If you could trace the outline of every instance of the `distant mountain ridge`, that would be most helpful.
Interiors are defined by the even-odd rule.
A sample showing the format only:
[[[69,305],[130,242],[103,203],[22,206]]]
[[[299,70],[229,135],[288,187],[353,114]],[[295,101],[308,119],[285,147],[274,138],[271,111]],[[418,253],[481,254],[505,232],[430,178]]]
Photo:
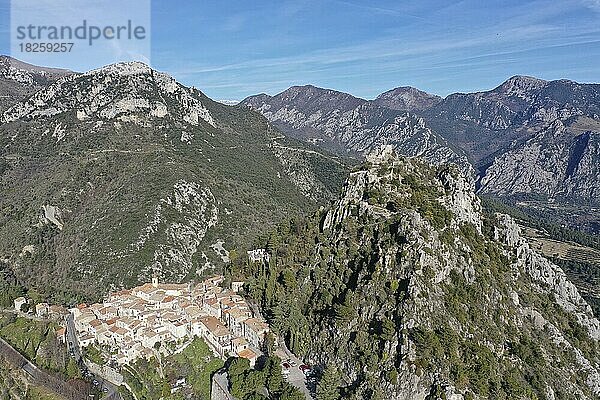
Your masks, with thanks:
[[[581,84],[567,80],[546,81],[526,76],[515,76],[490,91],[463,94],[459,93],[449,95],[433,107],[424,111],[423,115],[433,128],[451,142],[466,150],[478,166],[495,153],[505,150],[513,141],[526,139],[558,119],[569,123],[569,118],[584,116],[599,120],[600,116],[600,84]]]
[[[560,120],[556,120],[550,126],[521,144],[496,157],[494,161],[486,170],[480,182],[480,193],[504,196],[521,195],[542,195],[550,199],[566,201],[575,200],[585,203],[600,199],[600,163],[600,132],[589,131],[576,135]]]
[[[596,138],[600,130],[600,84],[582,84],[568,80],[546,81],[530,77],[514,76],[491,91],[468,94],[455,94],[447,97],[435,106],[423,113],[424,118],[451,143],[463,149],[469,154],[480,174],[480,193],[496,194],[503,197],[528,196],[585,203],[600,203],[600,178],[596,167],[600,162],[600,154],[596,148]]]
[[[0,55],[0,113],[18,101],[23,99],[62,77],[73,74],[72,71],[34,66],[7,56]]]
[[[328,89],[320,89],[310,85],[293,87],[275,96],[263,95],[247,97],[242,103],[260,112],[283,131],[291,136],[342,152],[347,152],[360,156],[373,149],[372,145],[393,144],[400,155],[419,156],[434,162],[459,162],[466,155],[472,165],[478,172],[480,193],[494,194],[503,197],[536,196],[542,199],[559,199],[586,203],[598,203],[600,180],[593,166],[600,164],[600,157],[594,147],[595,138],[600,130],[600,84],[582,84],[568,80],[547,81],[529,76],[513,76],[494,89],[473,93],[457,93],[441,98],[410,87],[400,87],[383,93],[371,101],[360,99],[347,94]],[[543,154],[560,154],[549,158],[523,156],[535,146]],[[561,125],[560,134],[547,134],[557,122]],[[541,176],[526,171],[545,171]],[[513,166],[504,171],[505,162]],[[582,157],[572,156],[573,151]]]
[[[430,108],[439,103],[443,99],[439,96],[430,94],[415,88],[406,86],[393,89],[378,95],[373,101],[375,104],[396,110],[412,112],[419,112]]]
[[[390,144],[401,154],[408,156],[418,156],[435,163],[453,162],[469,170],[469,164],[465,155],[459,150],[451,148],[443,138],[432,131],[423,119],[414,114],[379,106],[376,101],[367,101],[342,92],[308,85],[292,87],[274,96],[263,94],[246,98],[241,104],[258,111],[282,131],[290,136],[319,145],[329,150],[342,154],[363,157],[380,146]]]

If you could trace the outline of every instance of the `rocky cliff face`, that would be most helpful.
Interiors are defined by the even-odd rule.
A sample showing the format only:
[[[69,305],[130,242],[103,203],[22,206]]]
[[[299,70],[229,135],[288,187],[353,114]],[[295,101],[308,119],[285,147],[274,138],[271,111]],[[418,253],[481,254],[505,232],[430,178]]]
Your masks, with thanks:
[[[391,144],[398,153],[408,156],[418,156],[435,163],[453,162],[466,169],[470,168],[465,156],[449,147],[445,140],[430,129],[423,119],[411,114],[380,106],[377,101],[371,102],[340,92],[308,86],[291,88],[275,96],[259,95],[246,99],[241,103],[259,112],[286,134],[324,147],[342,154],[358,155],[362,157],[382,145]],[[379,102],[395,102],[398,107],[401,94],[395,92],[382,97]]]
[[[3,194],[0,199],[0,257],[23,283],[61,301],[71,301],[74,292],[82,297],[97,297],[109,290],[147,280],[157,270],[164,280],[181,281],[207,269],[221,266],[226,252],[214,250],[217,242],[227,249],[252,237],[284,216],[309,210],[336,194],[345,174],[345,167],[333,158],[290,139],[285,139],[261,116],[247,109],[230,107],[213,101],[197,90],[183,86],[171,77],[140,63],[122,63],[81,74],[64,76],[8,108],[0,118],[0,182]]]
[[[433,107],[423,112],[425,118],[437,132],[441,133],[450,142],[466,150],[476,164],[485,163],[490,156],[497,152],[504,152],[515,140],[524,141],[544,129],[558,119],[569,126],[578,117],[584,116],[596,121],[600,119],[600,84],[581,84],[567,80],[547,81],[525,76],[514,76],[494,89],[489,91],[465,94],[451,94]]]
[[[416,160],[398,159],[388,147],[369,158],[366,167],[351,174],[340,200],[308,221],[295,221],[268,240],[272,255],[270,265],[256,265],[247,288],[266,310],[274,327],[293,349],[319,368],[336,369],[340,378],[335,389],[344,398],[367,399],[494,399],[515,398],[594,399],[600,397],[600,324],[574,286],[560,269],[532,250],[521,236],[517,225],[506,215],[484,215],[470,183],[452,168],[431,167]]]
[[[599,133],[588,131],[576,135],[559,120],[555,120],[549,127],[525,142],[496,157],[490,167],[486,169],[481,181],[480,192],[502,196],[519,195],[527,194],[541,196],[554,200],[574,200],[585,203],[597,203],[600,198],[599,164],[600,150]]]
[[[39,67],[24,63],[7,56],[0,56],[0,112],[5,110],[16,102],[25,98],[60,78],[72,74],[72,71]]]
[[[112,65],[80,75],[72,75],[58,81],[46,89],[38,92],[28,99],[13,106],[2,115],[2,122],[7,123],[19,120],[44,119],[63,114],[75,114],[76,119],[82,121],[86,120],[132,122],[140,125],[151,126],[162,120],[169,120],[197,127],[200,120],[215,127],[215,121],[203,101],[209,101],[199,92],[180,85],[170,76],[153,70],[143,63],[133,62]]]

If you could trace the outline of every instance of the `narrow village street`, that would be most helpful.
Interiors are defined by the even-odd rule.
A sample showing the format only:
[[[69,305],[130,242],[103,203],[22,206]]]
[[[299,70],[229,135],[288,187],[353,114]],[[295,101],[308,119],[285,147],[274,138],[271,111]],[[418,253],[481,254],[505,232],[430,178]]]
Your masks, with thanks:
[[[72,350],[72,356],[80,367],[87,370],[86,361],[82,354],[77,337],[72,314],[70,314],[65,317],[66,325],[66,334],[68,347],[71,352]],[[118,386],[110,382],[106,377],[98,376],[92,374],[87,377],[88,380],[98,382],[97,388],[106,395],[101,399],[110,400],[121,400],[122,398],[119,392]]]

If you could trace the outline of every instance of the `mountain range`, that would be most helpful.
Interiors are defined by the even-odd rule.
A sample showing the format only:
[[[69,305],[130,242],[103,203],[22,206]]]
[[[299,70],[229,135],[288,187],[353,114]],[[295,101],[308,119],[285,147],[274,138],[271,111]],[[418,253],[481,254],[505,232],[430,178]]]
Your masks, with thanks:
[[[0,130],[1,234],[0,259],[11,281],[19,281],[29,288],[47,286],[48,271],[55,269],[53,293],[72,292],[80,280],[91,276],[98,285],[74,290],[83,298],[112,288],[135,284],[159,269],[164,279],[181,280],[194,273],[220,266],[230,258],[226,249],[248,243],[289,213],[304,213],[335,198],[349,167],[383,145],[391,144],[399,155],[422,158],[437,165],[453,163],[474,180],[479,194],[502,199],[514,199],[537,210],[548,207],[548,215],[561,223],[579,224],[581,214],[593,231],[600,226],[600,216],[585,214],[599,200],[598,85],[515,76],[491,91],[438,97],[410,87],[398,87],[367,101],[339,91],[298,85],[272,97],[265,94],[249,97],[235,107],[213,101],[198,90],[181,85],[171,77],[139,63],[122,63],[83,73],[29,65],[5,56],[0,59]],[[552,210],[565,204],[573,208],[564,218]],[[113,266],[115,258],[134,268]]]
[[[513,204],[525,200],[541,200],[537,207],[552,207],[554,203],[579,205],[578,215],[568,223],[582,229],[597,226],[600,220],[592,208],[600,202],[600,188],[598,135],[600,131],[600,84],[582,84],[567,80],[548,81],[524,76],[515,76],[490,91],[452,94],[442,98],[408,87],[400,87],[383,93],[373,100],[360,99],[345,93],[309,86],[295,86],[274,96],[262,94],[243,99],[243,104],[261,113],[286,134],[315,144],[335,152],[361,158],[379,145],[391,143],[400,155],[419,156],[435,163],[453,162],[471,170],[477,181],[478,193],[501,198]],[[587,225],[579,222],[588,218],[594,220]]]
[[[363,157],[382,145],[392,144],[400,154],[421,157],[433,163],[453,162],[468,170],[470,166],[466,155],[460,150],[451,148],[444,138],[432,131],[423,119],[415,114],[380,106],[377,101],[368,101],[335,90],[323,89],[309,85],[292,87],[274,97],[263,94],[247,98],[240,103],[261,113],[279,129],[287,135],[319,146],[342,155],[357,157]],[[388,102],[401,98],[403,102],[411,102],[401,97],[389,96]]]

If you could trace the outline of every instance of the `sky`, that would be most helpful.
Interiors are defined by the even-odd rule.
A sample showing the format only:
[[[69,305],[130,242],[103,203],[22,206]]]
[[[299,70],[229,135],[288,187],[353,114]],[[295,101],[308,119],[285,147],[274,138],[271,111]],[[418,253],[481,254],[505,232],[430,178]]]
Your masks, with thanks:
[[[411,86],[440,95],[491,89],[512,75],[530,75],[545,79],[569,79],[581,82],[600,82],[600,0],[528,1],[414,1],[304,0],[253,1],[151,0],[150,62],[153,68],[169,73],[184,84],[197,87],[214,99],[240,100],[249,95],[260,93],[276,94],[293,85],[311,84],[348,92],[358,97],[373,98],[382,92],[398,86]],[[0,0],[0,54],[10,54],[10,1]],[[56,61],[54,65],[80,71],[94,66],[88,60],[66,62]]]

